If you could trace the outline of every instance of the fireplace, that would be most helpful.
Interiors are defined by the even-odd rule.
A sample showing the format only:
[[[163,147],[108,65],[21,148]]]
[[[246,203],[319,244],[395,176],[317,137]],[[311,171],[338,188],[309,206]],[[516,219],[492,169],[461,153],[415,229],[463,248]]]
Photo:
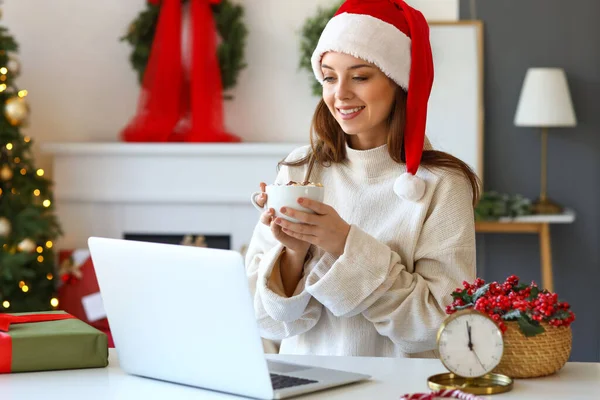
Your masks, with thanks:
[[[231,239],[230,235],[215,235],[193,234],[155,234],[133,233],[125,233],[123,238],[127,240],[141,241],[148,242],[181,245],[203,247],[230,250],[231,248]]]
[[[245,252],[260,214],[250,203],[250,194],[257,190],[260,182],[273,182],[277,172],[277,163],[301,144],[289,143],[182,144],[178,143],[65,143],[43,144],[42,150],[53,155],[54,196],[57,216],[65,234],[56,243],[57,247],[69,249],[87,248],[87,237],[94,236],[174,243],[195,243],[202,235],[208,247],[222,248]]]

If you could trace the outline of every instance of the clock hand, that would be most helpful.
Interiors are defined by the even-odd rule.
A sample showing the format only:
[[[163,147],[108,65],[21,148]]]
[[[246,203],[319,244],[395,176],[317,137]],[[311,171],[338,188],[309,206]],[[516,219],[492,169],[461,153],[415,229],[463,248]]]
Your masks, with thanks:
[[[471,351],[473,351],[473,346],[471,336],[471,328],[468,322],[466,322],[468,337],[468,346]]]
[[[486,368],[485,367],[479,358],[476,352],[474,351],[472,351],[475,356],[475,357],[480,365],[485,372],[486,370]]]

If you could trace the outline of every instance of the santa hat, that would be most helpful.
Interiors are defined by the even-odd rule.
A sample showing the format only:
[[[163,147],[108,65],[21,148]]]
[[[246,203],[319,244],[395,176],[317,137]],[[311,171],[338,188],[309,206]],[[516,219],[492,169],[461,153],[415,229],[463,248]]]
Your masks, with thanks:
[[[429,27],[424,16],[401,0],[346,0],[326,26],[311,59],[313,71],[318,81],[323,83],[323,75],[321,69],[321,58],[327,52],[332,51],[348,54],[374,64],[407,92],[406,116],[404,136],[404,145],[407,171],[395,180],[394,190],[397,195],[408,200],[417,201],[423,196],[425,189],[425,182],[416,176],[421,159],[425,135],[427,105],[433,82],[433,63],[429,37]]]

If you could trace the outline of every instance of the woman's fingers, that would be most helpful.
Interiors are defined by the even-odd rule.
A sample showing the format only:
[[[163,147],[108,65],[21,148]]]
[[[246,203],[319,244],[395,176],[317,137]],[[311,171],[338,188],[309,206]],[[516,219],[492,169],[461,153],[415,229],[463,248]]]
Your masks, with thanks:
[[[275,214],[274,209],[270,208],[272,209],[267,210],[261,214],[261,218],[260,219],[261,223],[266,224],[264,225],[270,226],[272,221]]]
[[[259,206],[259,207],[263,207],[266,204],[267,200],[267,194],[265,193],[266,187],[266,183],[262,182],[260,182],[259,187],[260,185],[260,190],[262,193],[255,198],[256,202]]]
[[[257,203],[259,207],[263,207],[266,204],[267,200],[267,194],[265,193],[261,193],[255,197],[256,203]]]

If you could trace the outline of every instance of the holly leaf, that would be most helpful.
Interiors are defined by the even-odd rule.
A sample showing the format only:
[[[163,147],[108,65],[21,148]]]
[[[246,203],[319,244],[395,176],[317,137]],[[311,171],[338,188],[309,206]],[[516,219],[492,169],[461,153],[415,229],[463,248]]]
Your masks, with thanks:
[[[521,317],[521,311],[519,310],[511,310],[502,316],[503,319],[506,320],[515,320]]]
[[[550,318],[553,319],[558,319],[562,320],[567,318],[571,315],[570,314],[567,310],[558,310],[557,312],[553,314]]]
[[[466,304],[461,306],[455,306],[454,309],[457,310],[461,310],[469,308],[471,308],[475,305],[472,303],[468,303],[470,304]]]
[[[513,287],[513,289],[516,293],[517,292],[521,291],[527,288],[529,286],[526,284],[522,283]]]
[[[519,325],[521,331],[526,337],[530,337],[535,336],[544,332],[545,330],[540,324],[532,320],[527,316],[525,314],[521,314],[517,321]]]
[[[536,286],[535,286],[531,288],[531,290],[530,294],[528,298],[528,301],[531,301],[537,298],[537,297],[540,292],[539,288]]]
[[[483,286],[477,289],[474,294],[473,297],[472,302],[474,303],[482,296],[486,294],[489,290],[490,283],[488,283]]]
[[[464,304],[468,304],[472,303],[472,296],[469,295],[467,291],[468,290],[464,290],[460,292],[453,292],[452,296],[454,300],[459,299],[461,299],[462,300]]]

